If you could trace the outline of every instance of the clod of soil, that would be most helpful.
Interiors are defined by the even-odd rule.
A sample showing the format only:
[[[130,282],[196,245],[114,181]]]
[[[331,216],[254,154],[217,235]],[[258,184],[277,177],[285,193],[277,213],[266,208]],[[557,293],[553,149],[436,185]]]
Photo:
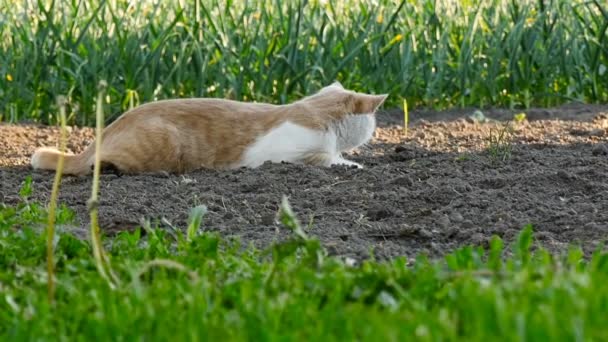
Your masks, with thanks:
[[[494,233],[510,241],[525,224],[533,224],[539,241],[547,249],[563,251],[571,244],[580,243],[586,251],[592,250],[608,236],[608,106],[570,105],[548,110],[542,109],[526,111],[529,121],[513,123],[505,138],[492,145],[489,138],[504,128],[504,122],[479,123],[467,118],[474,110],[413,113],[408,136],[403,137],[400,111],[391,111],[379,114],[379,127],[372,143],[352,153],[349,158],[364,165],[362,170],[343,167],[322,168],[287,164],[265,164],[259,168],[224,171],[202,170],[184,175],[159,174],[130,176],[105,174],[101,177],[100,221],[105,234],[134,229],[144,217],[166,228],[170,225],[184,227],[190,207],[205,203],[209,211],[203,222],[204,229],[218,231],[225,236],[240,236],[243,242],[263,247],[276,240],[284,239],[289,233],[277,224],[276,213],[282,196],[287,195],[296,213],[311,235],[318,237],[331,253],[360,259],[367,257],[372,249],[377,259],[402,255],[413,256],[421,251],[437,257],[465,244],[486,244]],[[53,127],[2,124],[0,128],[0,201],[11,204],[19,201],[18,191],[26,175],[33,175],[34,187],[33,200],[46,202],[50,194],[53,172],[34,171],[28,166],[30,156],[37,146],[56,145],[59,131]],[[86,202],[90,194],[91,177],[67,177],[63,179],[59,201],[76,210],[79,227],[71,229],[86,231],[87,219]],[[93,130],[86,128],[71,128],[69,149],[80,152],[93,138]],[[517,111],[490,110],[483,112],[487,117],[498,120],[510,120]]]

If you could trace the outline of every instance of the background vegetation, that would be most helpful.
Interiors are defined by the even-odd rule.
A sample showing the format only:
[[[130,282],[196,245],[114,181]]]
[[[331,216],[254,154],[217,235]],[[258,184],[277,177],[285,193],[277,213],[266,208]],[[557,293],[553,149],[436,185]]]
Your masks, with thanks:
[[[259,0],[136,1],[114,0],[26,1],[0,0],[0,114],[5,121],[32,120],[56,123],[56,96],[66,94],[69,106],[68,124],[88,125],[94,123],[96,88],[99,80],[108,80],[107,101],[110,121],[130,106],[143,102],[166,98],[204,96],[282,103],[312,92],[336,79],[354,90],[392,94],[388,106],[398,104],[404,96],[412,106],[442,107],[455,106],[551,106],[565,101],[608,102],[608,41],[608,6],[604,1],[562,0],[457,0],[373,0],[311,1]]]

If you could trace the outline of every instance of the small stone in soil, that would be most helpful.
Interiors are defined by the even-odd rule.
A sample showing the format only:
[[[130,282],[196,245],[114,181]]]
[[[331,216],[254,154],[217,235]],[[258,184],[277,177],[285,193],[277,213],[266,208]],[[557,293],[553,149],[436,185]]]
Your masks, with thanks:
[[[261,217],[261,224],[269,226],[274,224],[275,222],[275,215],[270,214],[266,214]]]
[[[604,144],[599,144],[593,148],[592,151],[592,155],[596,156],[603,155],[608,155],[608,147]]]
[[[399,177],[394,179],[391,183],[398,185],[407,186],[411,186],[413,185],[413,181],[410,176],[406,175],[405,176]]]
[[[451,223],[449,218],[447,215],[443,215],[437,220],[437,224],[443,228],[447,228],[450,224]]]
[[[462,215],[458,212],[453,212],[450,216],[450,220],[454,222],[462,222],[464,219]]]

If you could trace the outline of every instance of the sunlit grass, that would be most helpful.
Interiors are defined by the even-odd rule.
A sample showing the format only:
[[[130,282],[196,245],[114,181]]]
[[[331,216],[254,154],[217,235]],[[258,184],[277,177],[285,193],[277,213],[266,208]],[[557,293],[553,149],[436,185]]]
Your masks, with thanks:
[[[553,105],[567,101],[608,102],[608,51],[606,47],[608,7],[604,2],[575,0],[537,1],[478,0],[466,1],[399,1],[379,0],[307,1],[260,0],[238,1],[101,1],[97,0],[37,2],[0,0],[0,80],[0,114],[4,120],[32,119],[50,123],[56,114],[54,100],[57,95],[67,94],[72,124],[93,125],[96,84],[102,79],[109,81],[106,102],[110,120],[137,103],[166,98],[203,96],[274,102],[285,102],[313,92],[336,79],[354,90],[391,94],[389,105],[400,107],[399,99],[407,96],[410,107],[485,106],[489,105],[510,106]]]
[[[91,244],[93,251],[93,255],[98,272],[108,283],[111,288],[118,286],[119,280],[112,270],[108,256],[103,247],[101,240],[101,234],[98,219],[99,193],[100,185],[101,161],[101,148],[103,139],[104,121],[103,99],[106,91],[107,84],[103,79],[98,86],[98,93],[96,107],[96,119],[95,160],[93,168],[93,173],[91,191],[91,196],[87,204],[90,216],[90,234]]]
[[[49,211],[47,229],[46,227],[47,269],[48,299],[51,303],[54,299],[55,285],[54,266],[54,256],[55,226],[56,216],[55,214],[64,165],[64,157],[62,153],[58,159],[55,175],[50,198],[48,212]],[[60,133],[59,152],[66,153],[67,135],[65,101],[64,97],[59,97],[57,101],[59,109],[59,117]]]

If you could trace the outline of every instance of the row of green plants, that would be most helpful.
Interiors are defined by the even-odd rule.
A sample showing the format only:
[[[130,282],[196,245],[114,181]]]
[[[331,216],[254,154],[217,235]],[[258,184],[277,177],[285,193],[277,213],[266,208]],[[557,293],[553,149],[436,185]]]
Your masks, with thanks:
[[[608,4],[598,0],[521,0],[475,0],[459,1],[437,0],[347,0],[333,1],[311,0],[255,0],[137,1],[115,0],[26,1],[0,0],[0,115],[3,121],[33,120],[45,123],[56,123],[58,110],[55,104],[57,96],[67,94],[68,124],[90,125],[94,123],[96,85],[102,78],[108,82],[107,103],[111,120],[130,107],[140,103],[168,98],[201,96],[284,103],[311,93],[337,79],[353,90],[392,94],[387,105],[399,106],[406,98],[412,107],[491,106],[527,107],[535,105],[550,106],[569,101],[608,102]]]

